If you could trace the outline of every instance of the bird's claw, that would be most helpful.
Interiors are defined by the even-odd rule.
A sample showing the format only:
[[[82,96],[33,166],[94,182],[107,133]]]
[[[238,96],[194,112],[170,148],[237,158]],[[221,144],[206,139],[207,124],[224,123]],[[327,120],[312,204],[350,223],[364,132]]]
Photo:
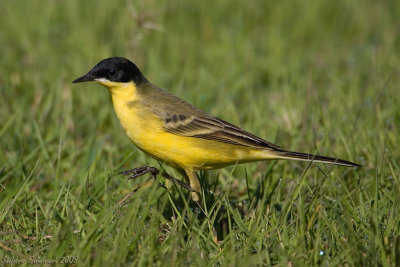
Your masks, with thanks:
[[[119,172],[119,174],[128,175],[130,175],[131,176],[127,179],[134,179],[143,175],[147,173],[151,173],[154,179],[159,172],[159,170],[153,167],[147,166],[144,166],[136,168],[130,170]]]
[[[152,176],[148,179],[154,178],[152,179],[156,179],[156,177],[160,172],[157,168],[148,166],[143,166],[141,167],[140,167],[129,170],[119,172],[118,174],[127,175],[131,175],[127,178],[130,179],[134,179],[143,175],[147,173],[151,173]],[[187,184],[181,181],[176,179],[165,172],[162,172],[162,176],[167,179],[194,193],[194,190]],[[158,186],[163,188],[166,189],[166,188],[163,184],[159,183],[158,182]]]

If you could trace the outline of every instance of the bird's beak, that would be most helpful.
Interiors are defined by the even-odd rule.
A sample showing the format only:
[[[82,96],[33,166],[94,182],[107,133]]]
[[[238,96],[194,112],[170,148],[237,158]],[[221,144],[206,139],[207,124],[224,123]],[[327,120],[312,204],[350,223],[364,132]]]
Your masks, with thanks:
[[[93,74],[92,76],[90,72],[74,80],[73,83],[85,82],[90,81],[94,81],[94,79]]]

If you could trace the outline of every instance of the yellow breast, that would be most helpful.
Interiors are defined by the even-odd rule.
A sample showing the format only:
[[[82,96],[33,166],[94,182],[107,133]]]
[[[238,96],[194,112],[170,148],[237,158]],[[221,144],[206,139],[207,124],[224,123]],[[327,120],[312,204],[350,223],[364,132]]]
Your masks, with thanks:
[[[233,164],[237,162],[252,161],[249,157],[252,153],[251,149],[240,146],[235,146],[216,141],[202,139],[182,136],[166,132],[163,127],[164,121],[153,113],[151,109],[151,103],[147,103],[138,93],[134,83],[110,87],[114,108],[118,118],[127,135],[135,145],[148,154],[174,167],[181,168],[190,168],[196,170],[214,169]]]
[[[144,148],[148,146],[145,144],[149,142],[149,138],[146,138],[151,131],[149,131],[150,127],[154,127],[155,119],[151,114],[143,114],[143,105],[141,97],[138,95],[136,86],[133,82],[126,84],[120,84],[120,86],[115,86],[110,89],[113,103],[116,114],[121,124],[129,138],[138,146],[142,149],[147,150]]]

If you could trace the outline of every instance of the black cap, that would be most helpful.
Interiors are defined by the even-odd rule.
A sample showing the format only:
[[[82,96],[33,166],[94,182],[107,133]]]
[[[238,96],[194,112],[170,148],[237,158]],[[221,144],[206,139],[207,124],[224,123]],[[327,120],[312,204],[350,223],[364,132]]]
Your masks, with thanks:
[[[98,63],[86,74],[74,80],[73,83],[77,83],[81,82],[92,81],[99,79],[105,79],[114,82],[120,82],[124,83],[132,81],[137,84],[147,82],[147,80],[138,68],[134,63],[125,58],[119,57],[112,57],[103,60]]]

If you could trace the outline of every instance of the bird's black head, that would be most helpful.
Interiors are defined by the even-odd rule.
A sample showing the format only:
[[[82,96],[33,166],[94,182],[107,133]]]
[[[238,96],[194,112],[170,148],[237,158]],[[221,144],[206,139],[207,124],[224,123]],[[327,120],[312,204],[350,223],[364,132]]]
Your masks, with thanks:
[[[112,57],[103,60],[98,63],[86,74],[80,77],[72,82],[75,83],[90,81],[97,81],[101,83],[111,82],[124,83],[133,81],[136,85],[147,81],[136,65],[127,59],[120,57]]]

